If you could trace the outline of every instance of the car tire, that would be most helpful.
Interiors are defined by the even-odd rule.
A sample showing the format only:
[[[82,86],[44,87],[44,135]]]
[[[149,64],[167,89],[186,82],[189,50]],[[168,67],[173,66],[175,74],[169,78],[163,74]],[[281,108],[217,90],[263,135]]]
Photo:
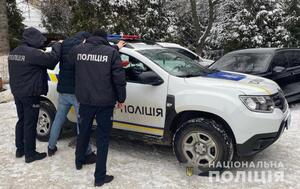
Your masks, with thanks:
[[[38,121],[37,126],[37,134],[36,136],[38,140],[44,142],[48,142],[50,135],[51,127],[55,117],[56,110],[55,108],[50,102],[46,101],[41,101],[40,104],[40,108]]]
[[[180,125],[175,134],[173,140],[173,149],[176,156],[179,162],[184,164],[188,167],[192,167],[201,173],[206,173],[209,171],[219,171],[223,169],[225,163],[232,160],[234,151],[233,147],[233,143],[231,137],[227,134],[222,125],[211,119],[203,118],[195,118],[197,119],[192,119],[185,122]]]

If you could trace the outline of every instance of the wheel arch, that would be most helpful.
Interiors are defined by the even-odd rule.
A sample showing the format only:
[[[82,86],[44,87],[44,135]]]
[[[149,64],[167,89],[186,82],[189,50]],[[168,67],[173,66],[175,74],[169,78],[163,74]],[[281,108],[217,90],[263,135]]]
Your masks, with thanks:
[[[43,96],[40,96],[40,101],[42,101],[48,103],[54,108],[55,108],[56,111],[56,106],[51,102],[52,101],[47,98]]]
[[[172,138],[176,131],[180,126],[182,123],[188,120],[196,118],[201,117],[209,118],[214,120],[222,125],[229,136],[232,138],[234,146],[235,146],[236,142],[235,136],[229,124],[221,117],[215,114],[209,112],[199,111],[183,111],[181,112],[176,114],[176,115],[173,119],[168,130],[169,133]]]

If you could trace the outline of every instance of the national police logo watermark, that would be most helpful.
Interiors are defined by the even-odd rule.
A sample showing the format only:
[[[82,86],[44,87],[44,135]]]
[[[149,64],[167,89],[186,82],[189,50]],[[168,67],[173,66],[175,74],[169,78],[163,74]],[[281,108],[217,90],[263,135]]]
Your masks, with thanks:
[[[216,171],[201,172],[198,168],[193,167],[189,166],[186,167],[186,172],[187,176],[197,175],[204,176],[208,177],[209,182],[216,183],[226,183],[231,182],[239,183],[241,182],[260,183],[267,184],[265,183],[283,182],[285,177],[284,172],[284,166],[282,162],[278,161],[260,161],[256,162],[250,161],[235,161],[233,162],[220,162],[209,164],[208,168]]]

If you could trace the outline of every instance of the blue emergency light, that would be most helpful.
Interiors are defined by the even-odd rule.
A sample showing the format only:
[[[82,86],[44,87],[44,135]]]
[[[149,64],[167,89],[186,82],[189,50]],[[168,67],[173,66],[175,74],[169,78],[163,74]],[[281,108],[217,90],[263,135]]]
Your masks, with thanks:
[[[128,39],[135,40],[133,39],[138,39],[142,38],[138,35],[125,35],[121,34],[123,35],[115,34],[111,34],[107,36],[107,39],[110,40],[116,39],[119,40],[124,40]]]

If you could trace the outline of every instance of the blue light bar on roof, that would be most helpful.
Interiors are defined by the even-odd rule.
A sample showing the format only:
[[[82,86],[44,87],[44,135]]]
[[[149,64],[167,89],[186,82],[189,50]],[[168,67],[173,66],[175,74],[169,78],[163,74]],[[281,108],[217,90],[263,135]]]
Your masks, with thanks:
[[[133,39],[131,40],[135,39],[139,39],[142,38],[138,35],[121,35],[115,34],[111,34],[107,36],[108,41],[109,40],[118,39],[122,40],[123,39]]]
[[[109,35],[107,37],[108,41],[110,39],[120,39],[123,37],[121,35],[113,34]]]

